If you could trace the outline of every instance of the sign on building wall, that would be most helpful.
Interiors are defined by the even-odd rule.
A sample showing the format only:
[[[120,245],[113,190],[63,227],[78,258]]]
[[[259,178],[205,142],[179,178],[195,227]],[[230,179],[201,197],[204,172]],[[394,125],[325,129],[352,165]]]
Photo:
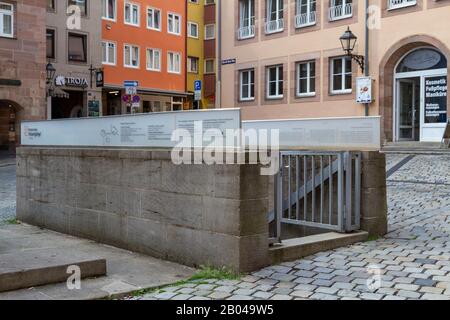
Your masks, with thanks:
[[[372,78],[370,77],[358,77],[356,80],[356,97],[357,103],[364,103],[364,104],[373,102],[372,95]]]
[[[438,76],[436,77],[425,78],[425,119],[425,123],[431,124],[434,123],[447,123],[447,76]]]
[[[156,147],[167,148],[175,146],[176,142],[170,140],[175,129],[186,129],[193,136],[195,123],[201,122],[203,131],[210,129],[218,129],[225,133],[226,129],[239,129],[241,124],[240,109],[225,109],[219,110],[184,111],[108,117],[39,121],[21,122],[21,139],[22,145],[35,146],[80,146],[103,147],[107,146],[116,147]]]

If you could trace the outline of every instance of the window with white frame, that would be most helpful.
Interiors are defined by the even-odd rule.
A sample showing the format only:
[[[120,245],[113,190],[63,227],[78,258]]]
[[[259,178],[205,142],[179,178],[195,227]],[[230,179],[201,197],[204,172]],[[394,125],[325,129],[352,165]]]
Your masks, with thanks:
[[[102,0],[102,17],[103,19],[112,20],[116,20],[116,11],[117,9],[116,4],[117,6],[116,0]]]
[[[250,38],[255,36],[255,0],[240,0],[239,5],[239,22],[238,39],[245,39]]]
[[[329,11],[329,20],[332,21],[348,18],[352,16],[353,14],[353,7],[352,0],[331,0]]]
[[[250,101],[255,99],[255,73],[254,69],[246,69],[248,70],[244,70],[240,71],[239,76],[239,87],[240,95],[239,97],[241,101]]]
[[[415,0],[388,0],[388,9],[390,10],[394,9],[398,9],[415,5],[417,4],[417,1]]]
[[[7,37],[12,38],[14,35],[14,8],[13,4],[0,2],[0,37]]]
[[[199,71],[199,58],[195,57],[188,57],[187,65],[188,69],[188,72],[193,73],[198,73]]]
[[[352,61],[350,57],[344,56],[346,57],[339,57],[330,59],[330,83],[331,93],[333,94],[352,93]]]
[[[278,99],[283,98],[283,66],[281,65],[277,65],[275,66],[271,66],[266,68],[266,72],[267,84],[266,83],[267,97],[269,99]]]
[[[180,53],[172,52],[168,52],[168,64],[167,62],[168,72],[171,73],[177,73],[177,74],[181,73],[181,55]]]
[[[169,13],[168,16],[168,33],[179,35],[181,34],[181,16],[173,13]]]
[[[160,9],[152,8],[147,8],[147,28],[149,29],[161,31],[161,11]]]
[[[137,4],[132,3],[128,2],[125,2],[124,9],[124,18],[125,24],[136,26],[139,26],[139,18],[140,6]]]
[[[215,24],[209,24],[205,25],[205,40],[210,40],[215,39]]]
[[[188,36],[192,38],[199,38],[199,35],[198,24],[193,22],[188,22]]]
[[[130,68],[139,68],[139,47],[134,45],[130,45],[126,44],[125,46],[124,44],[124,66]]]
[[[296,94],[298,97],[307,96],[315,96],[315,81],[316,77],[315,74],[316,70],[315,65],[315,61],[308,61],[306,62],[301,62],[297,63],[297,68],[296,75],[297,73]]]
[[[284,30],[284,0],[266,0],[267,11],[266,14],[266,33],[270,33],[279,32]]]
[[[154,71],[161,71],[161,49],[156,49],[150,48],[146,50],[146,66],[147,70]]]
[[[296,28],[300,28],[313,25],[316,23],[316,0],[296,0],[296,9],[295,24]]]
[[[204,61],[205,67],[205,74],[214,74],[215,72],[215,60],[213,59],[205,59],[205,63]]]
[[[102,44],[102,63],[108,65],[115,65],[116,63],[116,44],[113,42],[107,41],[103,41]]]

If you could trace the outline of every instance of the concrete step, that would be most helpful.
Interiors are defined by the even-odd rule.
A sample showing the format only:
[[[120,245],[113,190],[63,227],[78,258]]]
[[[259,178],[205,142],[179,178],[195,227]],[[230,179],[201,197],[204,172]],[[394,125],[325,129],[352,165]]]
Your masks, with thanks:
[[[81,279],[104,276],[106,275],[106,259],[88,259],[81,257],[77,258],[63,253],[58,254],[54,252],[50,255],[48,251],[37,251],[6,254],[0,255],[0,292],[15,290],[57,283],[66,282],[68,278],[71,274],[67,273],[68,267],[75,265],[79,267],[81,272]]]
[[[343,234],[332,232],[309,236],[295,239],[283,240],[281,244],[277,244],[269,249],[269,255],[271,264],[278,264],[283,262],[292,261],[320,252],[321,252],[347,246],[359,242],[365,241],[368,237],[368,233],[364,231],[360,231],[347,234]]]
[[[450,148],[447,148],[440,143],[432,142],[396,142],[394,143],[389,143],[385,144],[382,148],[382,153],[398,153],[419,154],[445,154],[450,153]]]

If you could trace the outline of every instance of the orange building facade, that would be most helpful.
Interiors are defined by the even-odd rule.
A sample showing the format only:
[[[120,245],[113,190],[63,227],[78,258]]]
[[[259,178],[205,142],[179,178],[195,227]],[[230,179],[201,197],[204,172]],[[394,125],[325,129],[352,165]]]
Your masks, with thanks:
[[[186,26],[187,8],[186,1],[146,0],[103,0],[102,5],[102,63],[104,72],[103,107],[103,115],[110,115],[149,112],[175,111],[189,108],[186,84]],[[136,89],[126,87],[124,81],[131,81],[137,84]]]

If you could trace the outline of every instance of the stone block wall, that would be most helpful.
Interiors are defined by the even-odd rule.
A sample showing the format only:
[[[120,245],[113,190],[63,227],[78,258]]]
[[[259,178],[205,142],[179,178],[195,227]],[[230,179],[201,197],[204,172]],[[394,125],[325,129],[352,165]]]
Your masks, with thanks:
[[[18,144],[20,135],[20,120],[35,120],[46,119],[46,74],[45,70],[46,62],[46,12],[47,0],[3,0],[1,1],[14,5],[14,38],[0,37],[0,109],[3,109],[3,114],[9,107],[14,108],[16,120],[15,132],[13,139]],[[0,132],[3,127],[3,137],[6,134],[4,130],[8,124],[7,119],[0,118]],[[5,144],[5,140],[1,140],[0,144]]]
[[[20,147],[17,151],[17,218],[24,222],[61,232],[90,239],[192,266],[207,265],[218,267],[226,266],[240,272],[252,271],[268,264],[268,176],[260,176],[260,167],[256,165],[173,165],[169,151],[144,150],[69,149]]]

